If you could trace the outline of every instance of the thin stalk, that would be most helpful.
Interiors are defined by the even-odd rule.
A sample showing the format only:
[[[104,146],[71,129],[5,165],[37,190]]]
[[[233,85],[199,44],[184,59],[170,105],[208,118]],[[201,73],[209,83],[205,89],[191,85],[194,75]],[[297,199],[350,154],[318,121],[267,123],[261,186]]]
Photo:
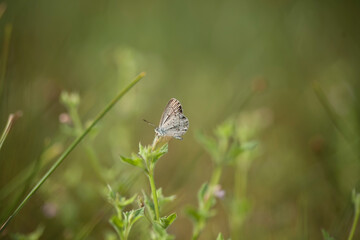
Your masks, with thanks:
[[[90,162],[91,165],[95,172],[95,173],[99,180],[100,180],[104,183],[106,183],[106,180],[102,173],[102,168],[99,162],[98,158],[94,149],[91,145],[91,143],[87,143],[85,146],[85,150],[89,158]],[[77,108],[74,106],[69,106],[68,109],[71,118],[74,124],[75,131],[78,136],[82,133],[84,128],[79,115],[78,112]]]
[[[210,187],[213,187],[219,183],[222,171],[222,167],[221,165],[217,165],[214,170],[210,181]]]
[[[353,222],[350,233],[348,239],[348,240],[352,240],[355,233],[356,227],[359,219],[360,211],[356,210],[355,209],[355,214]]]
[[[345,128],[344,124],[341,123],[340,118],[333,109],[326,96],[319,83],[315,82],[313,84],[313,88],[316,95],[318,99],[322,105],[330,119],[334,126],[345,139],[346,141],[350,142],[351,137],[349,134],[349,130]]]
[[[69,113],[72,120],[74,124],[75,130],[77,134],[81,134],[83,131],[83,126],[78,113],[76,108],[72,106],[68,108]]]
[[[92,166],[98,179],[102,181],[104,183],[108,182],[107,181],[105,177],[102,173],[102,169],[103,170],[98,158],[94,149],[90,144],[86,144],[85,149],[90,161],[90,163]]]
[[[210,200],[213,198],[214,194],[214,190],[216,185],[219,183],[222,172],[222,166],[219,164],[218,163],[213,171],[212,175],[210,180],[208,193],[209,195],[209,199],[206,201],[205,206],[205,211],[209,211],[210,210],[212,201]]]
[[[14,211],[3,224],[0,229],[0,234],[4,230],[9,223],[17,214],[27,202],[47,179],[57,168],[64,160],[76,147],[85,137],[92,129],[120,99],[138,82],[145,76],[145,73],[140,73],[133,81],[114,98],[97,116],[93,122],[87,127],[81,135],[76,138],[73,142],[63,153],[58,159],[45,174],[32,189]]]
[[[204,227],[204,224],[203,223],[199,224],[199,223],[195,226],[194,230],[193,235],[191,239],[193,240],[197,240],[198,239],[201,232]]]
[[[153,201],[154,201],[155,215],[155,220],[158,221],[160,217],[159,210],[157,194],[156,189],[154,178],[154,170],[152,169],[150,169],[148,176],[152,193]]]
[[[237,161],[234,178],[234,189],[233,187],[234,196],[233,200],[235,204],[246,198],[248,174],[248,165],[249,164],[241,162],[249,159],[242,159],[248,157],[249,156],[243,156],[243,158],[237,160]],[[240,220],[244,217],[242,216],[237,213],[232,212],[230,213],[231,225],[231,234],[234,239],[238,239],[240,238],[243,225],[242,220]]]
[[[11,114],[9,115],[7,123],[2,134],[0,138],[0,149],[1,149],[4,142],[12,127],[14,123],[14,121],[22,115],[21,112],[16,112],[18,113]]]

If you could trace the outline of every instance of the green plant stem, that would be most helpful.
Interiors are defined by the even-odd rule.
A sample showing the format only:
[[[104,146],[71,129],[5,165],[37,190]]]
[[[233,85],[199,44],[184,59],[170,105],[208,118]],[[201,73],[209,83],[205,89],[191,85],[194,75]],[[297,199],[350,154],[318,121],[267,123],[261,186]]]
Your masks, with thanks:
[[[348,239],[348,240],[352,240],[355,233],[356,227],[359,219],[360,211],[356,210],[355,209],[355,214],[353,222],[350,233]]]
[[[213,196],[214,198],[214,188],[219,182],[221,177],[222,171],[222,165],[218,164],[217,164],[214,169],[210,180],[208,193],[209,197],[207,201],[205,203],[203,211],[205,212],[209,212],[211,207],[212,201]],[[192,236],[192,240],[197,240],[205,226],[206,220],[205,218],[204,220],[197,222],[194,228],[193,234]]]
[[[212,174],[212,176],[210,182],[210,187],[214,187],[215,186],[219,183],[222,171],[222,166],[218,164],[215,168]]]
[[[248,160],[246,155],[241,157],[243,158],[237,160],[234,178],[234,189],[233,187],[234,196],[233,200],[235,204],[247,198],[246,194],[247,190],[248,171],[249,167],[247,163],[245,162]],[[240,238],[243,225],[242,221],[243,215],[239,215],[239,214],[240,213],[231,211],[230,214],[231,231],[231,235],[234,239],[238,239]]]
[[[75,148],[84,138],[91,130],[106,114],[130,89],[144,77],[146,73],[140,73],[134,80],[115,97],[97,116],[93,122],[87,127],[81,135],[76,138],[73,142],[63,153],[58,159],[50,168],[31,190],[28,194],[9,217],[7,219],[3,224],[0,229],[0,234],[4,230],[9,223],[17,214],[26,203],[47,179],[57,168],[64,160]]]
[[[83,132],[83,126],[78,113],[77,109],[74,107],[69,107],[68,110],[71,118],[74,124],[75,130],[78,136],[79,135]]]
[[[92,166],[98,179],[102,181],[103,183],[107,183],[107,181],[105,177],[102,173],[103,169],[101,165],[94,149],[90,144],[86,144],[85,149],[90,161],[90,163]]]
[[[246,198],[247,186],[249,167],[249,162],[250,158],[249,154],[245,153],[244,152],[240,159],[239,158],[236,164],[236,166],[234,180],[234,198],[238,200],[242,198]]]
[[[154,204],[155,212],[155,220],[158,221],[160,217],[159,210],[157,194],[156,189],[154,178],[154,170],[153,168],[149,170],[149,172],[148,176],[152,193],[153,200]]]
[[[208,193],[209,197],[205,204],[204,208],[207,212],[210,210],[212,201],[211,200],[214,196],[214,192],[215,186],[219,183],[222,172],[222,165],[219,164],[218,163],[213,171],[210,181]]]
[[[98,158],[94,149],[91,145],[91,143],[87,143],[86,145],[85,143],[85,150],[89,158],[91,166],[92,166],[98,179],[104,183],[106,183],[107,182],[103,174],[102,175],[103,170],[100,163],[99,162]],[[84,128],[79,115],[78,112],[77,107],[73,106],[68,106],[68,111],[72,120],[74,124],[75,131],[78,137],[79,136],[80,136],[83,131]]]

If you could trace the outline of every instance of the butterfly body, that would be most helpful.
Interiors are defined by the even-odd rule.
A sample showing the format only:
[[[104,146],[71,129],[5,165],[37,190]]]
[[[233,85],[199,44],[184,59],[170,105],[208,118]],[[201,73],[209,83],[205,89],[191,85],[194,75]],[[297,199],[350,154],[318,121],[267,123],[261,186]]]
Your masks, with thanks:
[[[188,129],[189,125],[189,121],[185,115],[183,114],[182,107],[180,103],[177,99],[174,98],[170,99],[170,100],[166,106],[161,118],[159,125],[160,126],[155,129],[155,132],[158,136],[163,137],[173,137],[176,139],[182,140],[182,135],[184,135]]]

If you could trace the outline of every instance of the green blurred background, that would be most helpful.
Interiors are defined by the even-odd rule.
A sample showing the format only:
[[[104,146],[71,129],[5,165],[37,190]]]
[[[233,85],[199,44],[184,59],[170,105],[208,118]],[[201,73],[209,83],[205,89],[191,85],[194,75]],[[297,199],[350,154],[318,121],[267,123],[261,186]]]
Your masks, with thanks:
[[[58,99],[63,90],[80,93],[79,114],[84,123],[94,117],[138,72],[145,71],[148,75],[123,98],[98,126],[95,133],[73,152],[40,189],[8,227],[7,233],[32,233],[40,224],[45,227],[42,239],[74,239],[79,232],[90,229],[86,239],[101,239],[112,230],[108,222],[111,211],[102,191],[106,189],[106,182],[97,177],[96,167],[89,163],[89,156],[94,153],[101,163],[100,170],[115,182],[123,183],[122,191],[127,196],[149,190],[145,177],[138,171],[120,162],[119,155],[129,156],[137,150],[138,142],[150,144],[154,136],[153,128],[142,121],[144,118],[157,124],[168,100],[172,97],[179,99],[190,122],[190,128],[183,141],[170,141],[168,154],[158,163],[155,176],[158,187],[162,187],[165,195],[177,195],[177,200],[164,209],[164,213],[177,212],[179,217],[168,231],[180,239],[189,239],[192,227],[182,210],[188,204],[196,205],[196,194],[202,183],[209,179],[212,168],[210,157],[197,142],[194,136],[196,129],[209,133],[230,115],[264,109],[272,116],[268,127],[255,138],[261,143],[261,152],[249,171],[247,192],[253,209],[243,225],[242,239],[321,239],[321,229],[325,229],[338,239],[344,239],[348,234],[352,220],[351,190],[359,185],[360,159],[359,127],[360,119],[359,91],[360,87],[360,32],[359,1],[263,1],[116,1],[112,0],[88,1],[11,0],[2,2],[3,15],[0,19],[0,38],[2,47],[6,39],[5,28],[12,27],[6,67],[2,69],[0,100],[0,127],[2,132],[10,113],[21,110],[24,114],[15,124],[0,152],[0,221],[4,221],[14,206],[73,139],[59,121],[59,115],[67,111]],[[201,239],[215,239],[219,231],[230,238],[225,199],[217,204],[217,216],[211,219]],[[232,189],[233,170],[229,167],[225,169],[221,182],[227,193]],[[324,94],[326,101],[322,104],[313,87]],[[262,92],[254,94],[254,88],[265,87]],[[139,227],[131,234],[136,240]],[[7,49],[1,47],[1,57]]]

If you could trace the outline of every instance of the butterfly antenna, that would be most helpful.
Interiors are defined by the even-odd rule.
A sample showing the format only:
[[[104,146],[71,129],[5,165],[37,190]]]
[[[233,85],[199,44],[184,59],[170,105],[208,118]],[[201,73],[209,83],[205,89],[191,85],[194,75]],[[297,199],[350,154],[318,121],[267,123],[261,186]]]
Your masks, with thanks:
[[[156,125],[150,122],[145,119],[143,119],[143,121],[150,125],[154,127],[156,127]]]

